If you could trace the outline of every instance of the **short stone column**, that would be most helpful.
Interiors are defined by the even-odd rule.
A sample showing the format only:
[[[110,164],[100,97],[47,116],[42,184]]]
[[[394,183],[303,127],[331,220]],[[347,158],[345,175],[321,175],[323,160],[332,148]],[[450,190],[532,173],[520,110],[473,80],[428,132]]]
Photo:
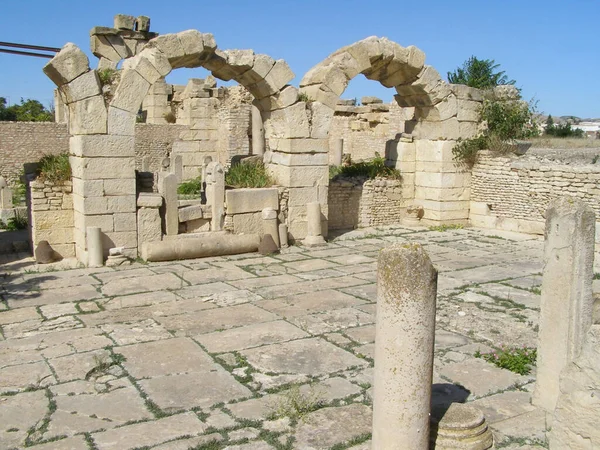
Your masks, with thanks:
[[[13,209],[12,196],[12,191],[9,187],[4,177],[0,177],[0,209]]]
[[[159,177],[159,192],[162,196],[164,200],[164,214],[165,228],[164,230],[166,235],[177,235],[179,230],[178,208],[178,204],[177,185],[178,187],[177,176],[173,173],[160,172]]]
[[[437,279],[437,273],[424,249],[419,244],[397,244],[383,249],[379,254],[378,265],[376,326],[372,448],[380,450],[404,449],[425,450],[429,448],[430,410],[434,346]]]
[[[86,232],[86,237],[88,253],[88,267],[99,267],[103,266],[104,260],[101,231],[101,227],[87,227]]]
[[[593,313],[593,298],[592,291],[595,227],[595,214],[590,207],[575,198],[566,197],[557,199],[551,202],[546,212],[546,222],[543,278],[542,283],[539,341],[537,351],[537,378],[532,403],[552,413],[555,409],[559,394],[559,377],[562,370],[580,354],[585,337],[591,326]]]
[[[206,172],[206,192],[207,202],[211,207],[211,231],[223,231],[225,210],[224,206],[225,198],[225,189],[224,170],[220,163],[216,162],[212,162],[207,165]]]
[[[332,164],[335,166],[339,166],[342,164],[343,158],[343,149],[344,145],[343,144],[344,142],[342,138],[338,139],[337,138],[334,142],[333,155],[333,159]]]
[[[252,120],[252,155],[263,155],[265,151],[265,141],[264,128],[262,116],[260,110],[256,106],[252,105],[252,114],[251,112]]]
[[[289,245],[288,240],[288,228],[286,224],[279,224],[279,229],[278,227],[280,246],[282,248],[288,248]]]
[[[279,232],[277,221],[277,212],[272,208],[264,208],[262,211],[263,231],[264,235],[269,234],[272,238],[278,248],[280,247],[280,243]]]
[[[138,241],[138,255],[141,254],[141,249],[144,242],[160,241],[162,238],[162,229],[161,224],[160,209],[163,205],[163,199],[161,195],[152,193],[140,193],[137,200],[137,219]]]
[[[326,243],[322,235],[321,214],[321,205],[317,202],[312,202],[307,204],[307,235],[303,242],[304,245],[311,246],[316,246],[323,245]]]

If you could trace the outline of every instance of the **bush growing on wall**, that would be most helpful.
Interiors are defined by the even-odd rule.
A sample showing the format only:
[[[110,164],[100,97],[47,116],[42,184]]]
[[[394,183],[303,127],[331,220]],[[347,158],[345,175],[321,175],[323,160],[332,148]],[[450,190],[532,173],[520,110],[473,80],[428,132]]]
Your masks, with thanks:
[[[38,168],[37,170],[39,178],[45,181],[56,182],[71,181],[71,169],[69,161],[69,155],[65,153],[57,155],[46,155],[41,158],[38,164]]]

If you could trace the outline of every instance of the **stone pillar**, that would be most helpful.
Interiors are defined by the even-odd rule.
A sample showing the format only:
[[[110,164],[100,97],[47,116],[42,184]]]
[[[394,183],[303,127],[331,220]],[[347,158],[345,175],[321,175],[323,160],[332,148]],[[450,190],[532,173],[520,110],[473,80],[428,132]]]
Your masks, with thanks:
[[[592,324],[593,317],[593,301],[592,290],[595,228],[595,214],[591,208],[577,199],[566,197],[551,201],[546,213],[546,223],[543,279],[542,284],[539,341],[537,351],[537,377],[532,403],[551,413],[555,409],[559,393],[559,377],[562,370],[580,354],[585,337]]]
[[[12,195],[12,191],[9,187],[4,177],[0,177],[0,209],[13,209]]]
[[[430,409],[435,329],[437,274],[427,254],[419,244],[397,244],[383,249],[379,254],[378,267],[376,326],[372,448],[380,450],[398,449],[425,450],[429,448]]]
[[[333,165],[335,166],[339,166],[342,164],[343,158],[343,144],[344,142],[342,138],[338,139],[336,139],[335,142],[333,152]]]
[[[279,239],[281,248],[286,248],[289,246],[288,241],[288,228],[286,224],[279,224],[279,230],[278,228],[279,234]]]
[[[263,155],[265,151],[265,139],[263,121],[262,116],[260,111],[257,107],[253,105],[251,114],[252,118],[252,155]]]
[[[164,200],[165,234],[168,235],[177,235],[179,230],[178,207],[177,184],[178,186],[176,174],[170,173],[162,172],[159,176],[159,192],[162,196]]]
[[[278,248],[280,244],[279,231],[277,221],[277,213],[274,209],[270,208],[266,208],[262,210],[263,230],[263,234],[270,234]]]
[[[304,245],[313,246],[323,245],[326,243],[322,235],[321,214],[321,205],[317,202],[312,202],[307,204],[307,236],[303,241]]]
[[[211,206],[212,215],[211,222],[211,231],[219,231],[223,230],[225,210],[224,208],[225,196],[225,191],[224,170],[220,163],[216,162],[212,162],[207,165],[206,174],[207,179],[206,190],[207,203]]]
[[[87,227],[86,232],[88,255],[88,267],[99,267],[103,266],[104,260],[102,241],[101,228],[99,227]]]
[[[162,239],[162,230],[160,212],[160,208],[163,204],[163,200],[162,195],[150,193],[140,193],[137,202],[137,220],[138,242],[138,255],[141,254],[141,249],[144,242],[159,241]]]

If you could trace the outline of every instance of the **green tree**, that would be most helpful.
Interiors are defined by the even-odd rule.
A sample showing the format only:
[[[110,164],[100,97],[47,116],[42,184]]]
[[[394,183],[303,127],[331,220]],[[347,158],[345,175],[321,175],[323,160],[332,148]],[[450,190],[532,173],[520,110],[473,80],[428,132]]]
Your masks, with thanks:
[[[448,79],[451,84],[463,84],[472,87],[482,89],[492,88],[499,85],[514,85],[516,80],[509,80],[504,71],[496,71],[501,66],[490,59],[481,60],[472,56],[453,72],[448,72]]]
[[[24,100],[22,98],[20,104],[6,107],[6,99],[0,96],[0,120],[5,121],[30,121],[34,122],[43,121],[54,121],[54,116],[53,111],[46,109],[39,101],[30,99]]]

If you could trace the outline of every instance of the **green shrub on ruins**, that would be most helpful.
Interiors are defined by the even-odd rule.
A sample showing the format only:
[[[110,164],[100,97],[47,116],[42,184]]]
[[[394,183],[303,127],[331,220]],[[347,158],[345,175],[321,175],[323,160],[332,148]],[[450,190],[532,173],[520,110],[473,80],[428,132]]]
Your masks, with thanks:
[[[531,367],[536,365],[537,349],[524,346],[520,347],[506,347],[502,344],[499,350],[488,353],[482,353],[478,351],[473,356],[480,358],[497,366],[525,376],[530,373]]]
[[[225,176],[225,183],[236,188],[262,188],[269,187],[275,184],[273,179],[262,162],[256,163],[241,163],[231,166]]]
[[[39,178],[44,181],[49,181],[54,183],[58,183],[71,180],[71,167],[69,161],[69,156],[67,152],[59,155],[46,155],[41,158],[38,164],[38,168],[37,170]]]
[[[337,166],[332,166],[329,171],[330,179],[338,177],[342,178],[359,177],[364,177],[370,179],[378,177],[394,179],[401,179],[401,173],[396,169],[385,165],[385,160],[378,152],[373,159],[356,163],[351,163],[347,165]]]
[[[181,195],[198,195],[201,193],[201,189],[202,183],[200,177],[192,180],[186,181],[180,184],[177,189],[177,193]]]
[[[27,228],[28,222],[26,216],[21,214],[17,209],[14,217],[8,219],[7,224],[0,220],[0,229],[3,229],[9,231],[23,230]]]

